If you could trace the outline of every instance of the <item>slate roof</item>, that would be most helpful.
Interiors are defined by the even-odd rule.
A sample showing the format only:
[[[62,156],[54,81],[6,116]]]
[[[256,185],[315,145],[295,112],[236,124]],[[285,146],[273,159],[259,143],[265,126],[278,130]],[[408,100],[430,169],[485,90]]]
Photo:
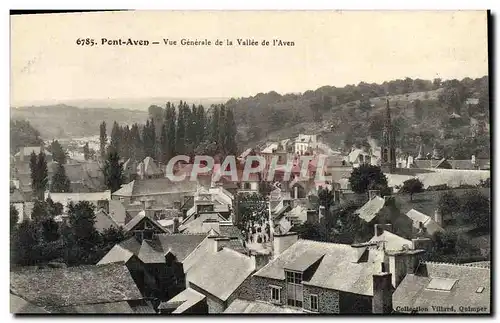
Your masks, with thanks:
[[[362,261],[357,250],[349,245],[321,242],[300,239],[281,254],[254,274],[256,276],[265,277],[280,280],[285,280],[285,269],[289,264],[293,264],[301,258],[305,259],[305,263],[301,263],[301,267],[305,267],[308,261],[310,266],[318,259],[322,257],[317,268],[308,281],[304,281],[303,284],[368,296],[373,296],[373,274],[379,272],[381,267],[380,263],[383,261],[383,254],[376,250],[365,250],[367,257],[366,261]],[[358,263],[353,260],[358,258]]]
[[[153,179],[137,179],[123,186],[118,190],[113,193],[113,195],[130,197],[154,195],[157,194],[191,193],[195,192],[198,184],[193,181],[172,182],[167,178],[155,178]]]
[[[83,266],[63,268],[35,269],[31,268],[25,269],[12,270],[10,277],[10,288],[11,292],[38,306],[44,307],[48,306],[57,307],[103,303],[110,303],[133,300],[141,300],[142,296],[125,265],[121,264]]]
[[[426,169],[437,168],[445,168],[450,166],[449,161],[444,158],[440,160],[414,160],[414,167]]]
[[[477,159],[476,157],[476,162],[474,165],[471,160],[472,159],[464,160],[458,160],[456,159],[452,160],[448,160],[448,161],[451,165],[453,169],[471,170],[475,170],[478,166],[481,169],[487,168],[488,164],[489,164],[490,160],[486,159]]]
[[[127,213],[125,207],[122,202],[121,202],[117,200],[109,200],[109,213],[108,215],[119,225],[124,226],[126,221],[126,217]]]
[[[143,240],[141,247],[138,254],[138,258],[144,263],[166,263],[165,254],[163,250],[161,245],[152,241]]]
[[[229,297],[244,281],[255,269],[254,263],[250,257],[241,254],[233,250],[224,247],[223,249],[207,258],[204,262],[199,262],[189,270],[186,276],[186,280],[216,297],[225,302]]]
[[[20,314],[47,314],[50,313],[46,310],[29,302],[28,302],[20,297],[12,294],[10,294],[10,311],[11,313]]]
[[[389,231],[385,230],[382,234],[372,237],[369,242],[375,242],[384,241],[385,243],[385,249],[388,250],[403,250],[403,246],[405,246],[405,245],[410,248],[412,247],[412,241],[409,240],[399,236]]]
[[[45,198],[50,197],[54,203],[60,203],[64,205],[68,204],[70,202],[77,203],[80,201],[90,201],[95,202],[103,200],[111,200],[111,193],[108,189],[108,191],[99,192],[83,193],[55,193],[53,192],[45,193]]]
[[[62,307],[56,307],[52,309],[51,313],[68,314],[129,314],[133,314],[135,313],[129,304],[125,300],[120,302],[104,303],[92,304],[78,305]]]
[[[442,232],[445,230],[440,226],[429,216],[425,214],[414,209],[409,210],[406,214],[413,222],[413,226],[418,229],[420,228],[420,223],[422,223],[426,230],[428,234],[432,235],[437,232]]]
[[[209,239],[207,234],[202,241],[183,259],[183,269],[185,274],[195,265],[199,262],[203,262],[203,261],[211,256],[215,251],[213,242],[211,237]],[[218,236],[217,232],[214,236]]]
[[[146,213],[143,209],[130,221],[125,225],[124,229],[127,233],[128,232],[134,229],[136,225],[138,225],[143,219],[147,219],[148,221],[154,225],[163,232],[168,233],[169,231],[158,223],[155,219],[148,215]]]
[[[100,232],[102,232],[107,229],[111,227],[118,228],[119,226],[114,220],[105,210],[101,208],[96,212],[95,213],[95,220],[94,227]]]
[[[34,153],[38,155],[40,153],[41,149],[41,147],[40,146],[30,146],[26,147],[21,147],[19,152],[18,152],[14,155],[17,157],[22,155],[26,156],[30,156],[32,152],[36,152]],[[52,156],[52,153],[46,149],[44,149],[44,151],[45,155],[50,156]]]
[[[293,308],[285,306],[280,306],[265,302],[257,301],[252,301],[241,299],[235,299],[226,309],[223,313],[226,314],[234,314],[238,313],[243,314],[306,314],[305,311],[297,308]]]
[[[206,296],[198,292],[191,288],[187,288],[169,300],[160,304],[159,309],[166,309],[172,306],[174,307],[179,306],[171,313],[175,314],[182,313],[198,303],[206,298]]]
[[[111,263],[117,263],[121,262],[126,263],[134,254],[134,253],[126,249],[118,244],[117,244],[96,264],[99,265],[103,265]],[[135,241],[135,238],[131,238],[134,239]]]
[[[378,196],[376,196],[367,202],[359,209],[355,211],[355,215],[356,214],[362,219],[368,223],[370,223],[376,216],[384,206],[385,202],[384,198],[382,198]]]
[[[208,232],[203,228],[203,222],[209,220],[213,220],[219,222],[223,221],[227,221],[221,214],[217,212],[213,212],[209,213],[200,213],[195,219],[195,213],[188,221],[188,218],[185,219],[183,223],[179,227],[179,231],[187,233],[204,233]]]
[[[145,174],[143,175],[150,176],[161,175],[162,173],[161,169],[157,166],[155,162],[152,158],[148,156],[137,166],[137,170],[138,174],[141,170],[141,167],[144,166],[144,170]]]
[[[220,223],[219,226],[219,232],[221,236],[232,237],[236,237],[236,238],[244,240],[243,234],[241,232],[233,223]]]
[[[180,262],[184,261],[186,257],[193,252],[198,245],[206,238],[207,234],[159,234],[154,236],[154,241],[161,246],[164,254],[170,251],[176,258]]]
[[[416,274],[407,274],[393,294],[393,307],[423,307],[428,308],[430,313],[435,313],[439,310],[432,307],[437,305],[448,306],[453,305],[457,311],[460,306],[481,307],[486,307],[490,311],[491,292],[490,269],[464,265],[428,262],[426,263],[421,263],[417,270]],[[434,278],[452,279],[457,280],[449,291],[429,289],[429,285]]]
[[[135,181],[134,181],[129,182],[129,183],[121,185],[121,188],[114,192],[113,191],[113,195],[119,196],[130,197],[133,195],[133,190]]]

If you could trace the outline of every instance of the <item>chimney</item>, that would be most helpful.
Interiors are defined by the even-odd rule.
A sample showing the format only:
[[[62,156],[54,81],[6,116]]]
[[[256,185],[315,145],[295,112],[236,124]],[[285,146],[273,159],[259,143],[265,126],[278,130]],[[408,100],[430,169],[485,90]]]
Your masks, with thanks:
[[[414,250],[428,250],[431,246],[432,242],[430,238],[415,238],[417,239],[412,239],[412,246]]]
[[[106,213],[109,213],[109,201],[107,200],[99,200],[98,202],[97,200],[97,205],[98,209],[102,208]]]
[[[409,250],[402,251],[385,251],[389,261],[389,270],[392,274],[392,283],[395,289],[407,274],[414,274],[417,267],[421,259],[422,254],[426,252],[423,250]]]
[[[334,195],[334,202],[336,203],[340,203],[340,190],[334,189],[333,193]]]
[[[375,224],[374,227],[374,233],[375,237],[376,237],[382,234],[386,230],[390,232],[392,229],[392,224]]]
[[[139,169],[139,173],[140,179],[144,179],[145,173],[145,167],[144,162],[141,162],[139,165],[140,171]]]
[[[271,258],[271,254],[267,253],[255,252],[256,253],[252,253],[251,258],[255,265],[255,271],[257,271],[259,270],[267,264]]]
[[[202,222],[202,232],[208,232],[212,229],[217,232],[219,233],[220,231],[219,222],[216,220],[212,219],[208,219]]]
[[[326,214],[326,210],[325,206],[321,206],[323,205],[319,206],[318,218],[318,222],[319,221],[324,218]]]
[[[151,208],[153,200],[154,199],[146,198],[144,202],[144,206],[146,210],[147,209]]]
[[[434,213],[434,220],[438,225],[442,227],[443,223],[442,218],[442,214],[439,208],[437,208]]]
[[[369,190],[369,200],[373,199],[374,197],[379,196],[380,198],[380,190]]]
[[[312,223],[314,224],[319,223],[319,216],[318,211],[314,210],[307,210],[307,222]]]
[[[273,241],[273,245],[274,257],[278,256],[296,242],[297,242],[298,238],[298,234],[294,232],[288,232],[290,233],[282,234],[274,234]]]
[[[212,239],[213,243],[213,252],[217,253],[219,251],[223,248],[224,244],[230,241],[231,239],[228,237],[209,237]]]
[[[180,222],[178,217],[174,217],[173,220],[173,233],[179,233],[179,228]]]
[[[391,283],[392,279],[392,274],[388,272],[382,272],[373,275],[373,287],[372,310],[372,314],[387,314],[392,312],[392,298],[393,288]]]

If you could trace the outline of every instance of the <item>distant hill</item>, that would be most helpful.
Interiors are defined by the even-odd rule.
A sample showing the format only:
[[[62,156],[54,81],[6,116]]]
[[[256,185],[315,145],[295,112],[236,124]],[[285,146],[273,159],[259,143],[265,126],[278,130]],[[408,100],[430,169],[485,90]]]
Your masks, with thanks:
[[[172,102],[176,103],[182,100],[196,105],[201,104],[208,107],[212,104],[217,104],[226,102],[228,98],[193,98],[189,99],[181,98],[166,97],[164,98],[130,99],[106,99],[65,101],[65,104],[42,104],[35,102],[29,106],[15,107],[11,107],[11,120],[19,119],[29,121],[36,129],[40,131],[41,137],[45,139],[79,137],[99,134],[99,125],[103,120],[109,125],[108,130],[108,137],[114,120],[121,124],[145,123],[148,116],[148,108],[152,105],[165,106],[166,102]]]
[[[397,146],[407,152],[416,152],[420,143],[424,143],[427,153],[436,145],[444,150],[447,156],[458,158],[470,158],[470,154],[474,153],[489,156],[489,107],[488,76],[482,78],[444,81],[439,79],[431,80],[411,79],[397,80],[376,84],[361,83],[357,85],[348,85],[341,88],[326,86],[299,94],[260,93],[252,97],[229,100],[226,104],[233,109],[238,127],[238,138],[241,146],[248,147],[279,139],[294,137],[300,133],[321,134],[324,141],[333,147],[348,150],[353,144],[359,146],[366,145],[368,137],[380,141],[385,117],[386,99],[389,99],[393,123],[396,133]],[[475,138],[471,138],[472,126],[475,122],[480,123],[482,131]],[[472,97],[477,104],[467,104]]]
[[[39,131],[43,139],[66,138],[71,138],[95,135],[99,134],[99,124],[104,120],[108,125],[108,137],[111,130],[111,126],[115,120],[121,124],[144,123],[148,115],[147,111],[117,109],[101,108],[92,108],[84,109],[66,105],[56,105],[54,106],[47,106],[11,108],[11,120],[26,120],[30,122],[32,126]]]

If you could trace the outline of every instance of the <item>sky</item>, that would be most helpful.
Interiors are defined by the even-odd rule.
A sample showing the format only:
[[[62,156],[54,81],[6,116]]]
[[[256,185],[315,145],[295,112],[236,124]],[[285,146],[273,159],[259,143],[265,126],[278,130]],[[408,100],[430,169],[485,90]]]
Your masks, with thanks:
[[[428,79],[477,78],[488,74],[487,31],[486,11],[308,11],[201,12],[133,11],[126,12],[27,15],[11,16],[11,105],[18,105],[44,102],[95,99],[136,99],[154,97],[200,98],[243,97],[273,91],[280,93],[302,92],[326,85],[341,86],[362,82],[381,82],[406,77]],[[184,39],[233,40],[233,46],[163,46],[163,38],[178,41]],[[102,39],[139,39],[161,42],[158,46],[109,46],[100,44]],[[257,46],[235,46],[238,38],[258,41],[278,39],[295,42],[293,47]],[[76,44],[78,38],[93,38],[98,46],[80,46]]]

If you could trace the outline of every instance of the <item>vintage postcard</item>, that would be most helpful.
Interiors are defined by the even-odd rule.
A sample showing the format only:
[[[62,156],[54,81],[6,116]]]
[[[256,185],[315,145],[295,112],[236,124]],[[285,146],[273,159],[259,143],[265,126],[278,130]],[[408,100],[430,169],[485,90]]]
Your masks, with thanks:
[[[17,314],[137,314],[150,315],[223,314],[445,314],[476,315],[492,313],[491,238],[491,136],[488,43],[489,12],[480,11],[323,11],[125,11],[58,13],[11,12],[10,191],[10,310]]]

